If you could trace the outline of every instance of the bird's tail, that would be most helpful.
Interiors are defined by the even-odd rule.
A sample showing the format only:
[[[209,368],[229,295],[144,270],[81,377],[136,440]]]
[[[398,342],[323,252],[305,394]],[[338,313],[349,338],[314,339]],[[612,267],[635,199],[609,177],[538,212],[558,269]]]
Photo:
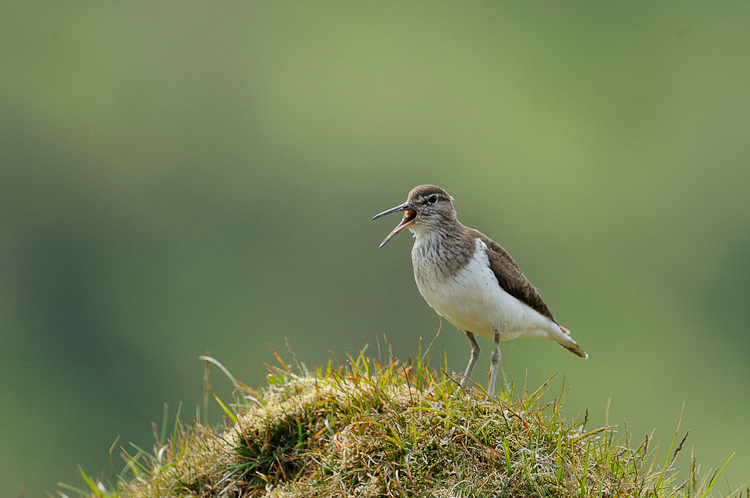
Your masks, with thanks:
[[[556,342],[569,351],[585,359],[588,359],[588,354],[579,346],[577,342],[570,337],[570,331],[564,327],[560,326],[560,328],[564,335],[559,335],[553,338]]]

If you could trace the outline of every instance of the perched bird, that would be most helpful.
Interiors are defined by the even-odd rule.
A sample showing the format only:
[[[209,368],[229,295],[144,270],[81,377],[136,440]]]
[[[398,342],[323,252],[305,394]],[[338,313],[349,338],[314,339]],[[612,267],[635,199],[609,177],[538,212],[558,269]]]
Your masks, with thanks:
[[[460,383],[462,389],[466,387],[480,354],[475,334],[494,339],[494,348],[491,358],[489,393],[494,396],[495,387],[500,360],[499,341],[520,337],[540,337],[552,340],[573,353],[585,359],[589,356],[570,336],[570,332],[558,324],[537,290],[523,274],[511,256],[498,244],[477,230],[465,226],[458,221],[451,196],[443,189],[434,185],[420,185],[411,190],[405,203],[377,214],[373,219],[397,212],[404,212],[402,220],[381,243],[380,248],[396,234],[407,228],[413,233],[415,240],[411,253],[415,280],[422,296],[435,311],[465,333],[471,344],[471,356]]]

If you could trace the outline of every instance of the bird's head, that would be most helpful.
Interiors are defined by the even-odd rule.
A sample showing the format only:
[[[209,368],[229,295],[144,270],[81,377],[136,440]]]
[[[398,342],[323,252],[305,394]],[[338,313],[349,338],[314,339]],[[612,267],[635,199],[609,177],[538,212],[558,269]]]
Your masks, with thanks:
[[[422,232],[427,233],[442,225],[456,222],[456,213],[452,204],[453,199],[444,189],[434,185],[421,185],[412,189],[409,193],[405,203],[382,212],[374,216],[373,219],[397,212],[404,212],[402,220],[388,235],[379,246],[382,247],[396,234],[407,228],[416,234]]]

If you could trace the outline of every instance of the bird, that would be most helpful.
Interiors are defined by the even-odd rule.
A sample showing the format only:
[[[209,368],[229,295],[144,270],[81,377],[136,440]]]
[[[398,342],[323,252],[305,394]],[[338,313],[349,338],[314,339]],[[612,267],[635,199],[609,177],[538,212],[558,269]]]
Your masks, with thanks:
[[[378,246],[383,247],[393,236],[408,228],[415,238],[411,253],[414,276],[420,294],[436,313],[464,332],[471,345],[471,355],[460,382],[460,387],[465,391],[481,351],[475,336],[487,337],[494,340],[488,394],[493,398],[501,357],[499,341],[525,337],[539,337],[552,340],[569,351],[585,359],[589,356],[571,336],[569,330],[558,324],[539,292],[525,276],[509,253],[497,243],[479,231],[465,226],[458,220],[452,197],[443,189],[435,185],[418,185],[409,192],[406,202],[375,215],[372,220],[394,213],[403,212],[403,218]]]

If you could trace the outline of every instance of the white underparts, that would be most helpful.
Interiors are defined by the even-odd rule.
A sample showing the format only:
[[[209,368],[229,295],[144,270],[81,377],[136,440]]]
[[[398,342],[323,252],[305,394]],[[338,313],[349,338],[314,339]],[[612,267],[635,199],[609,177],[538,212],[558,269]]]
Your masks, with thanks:
[[[508,293],[501,286],[490,267],[486,244],[477,238],[474,253],[460,270],[454,273],[448,272],[435,261],[455,256],[444,250],[445,254],[441,254],[441,247],[445,247],[445,241],[438,240],[439,234],[415,232],[416,239],[412,254],[416,282],[420,293],[434,310],[458,328],[484,337],[493,338],[495,328],[499,331],[500,340],[509,340],[521,336],[546,338],[565,343],[572,342],[556,323]]]

